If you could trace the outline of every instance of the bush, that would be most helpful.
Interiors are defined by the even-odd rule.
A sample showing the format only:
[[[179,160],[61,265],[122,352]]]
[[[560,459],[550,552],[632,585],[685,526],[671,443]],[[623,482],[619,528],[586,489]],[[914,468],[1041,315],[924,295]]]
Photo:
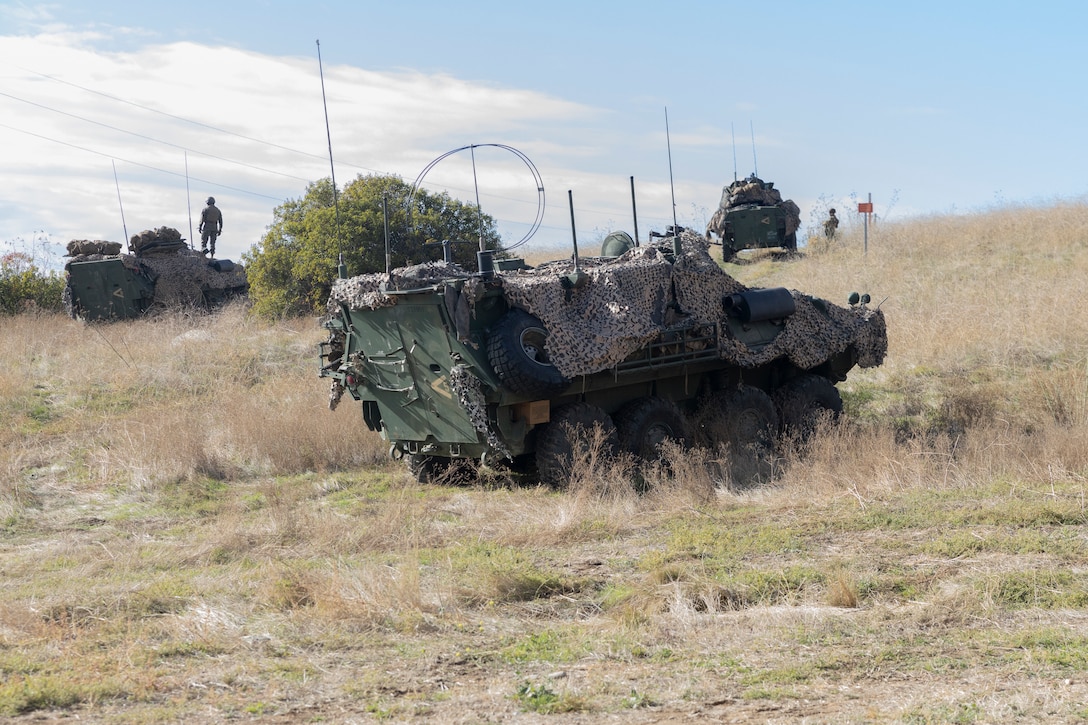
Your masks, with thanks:
[[[389,216],[390,266],[394,267],[442,258],[437,247],[425,247],[428,241],[473,242],[453,245],[454,262],[474,268],[478,237],[482,234],[486,248],[497,249],[501,243],[492,218],[475,208],[442,194],[416,190],[398,177],[389,175],[359,176],[344,187],[336,200],[329,177],[309,185],[303,198],[289,200],[274,210],[274,221],[259,244],[243,255],[255,314],[269,318],[323,313],[341,256],[351,275],[380,272],[385,269],[385,207]]]
[[[57,312],[63,310],[62,297],[65,280],[60,274],[39,269],[30,256],[22,252],[11,252],[0,256],[0,313],[12,315],[28,311],[39,310]]]

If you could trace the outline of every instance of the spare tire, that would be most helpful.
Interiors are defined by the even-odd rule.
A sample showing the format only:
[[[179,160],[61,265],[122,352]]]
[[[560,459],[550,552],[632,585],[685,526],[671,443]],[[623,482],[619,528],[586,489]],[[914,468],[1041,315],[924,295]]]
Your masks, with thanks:
[[[519,308],[511,308],[490,331],[487,348],[489,362],[504,385],[515,393],[532,397],[545,398],[558,394],[568,387],[571,381],[560,373],[549,361],[545,347],[548,334],[543,324],[538,318]]]

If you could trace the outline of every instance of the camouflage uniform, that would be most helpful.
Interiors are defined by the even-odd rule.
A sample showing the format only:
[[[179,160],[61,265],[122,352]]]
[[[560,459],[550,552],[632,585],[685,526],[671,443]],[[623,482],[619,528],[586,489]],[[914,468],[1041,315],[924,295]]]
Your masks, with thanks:
[[[198,230],[201,234],[202,246],[202,253],[209,253],[213,259],[215,254],[215,241],[222,231],[223,223],[223,217],[221,211],[216,207],[214,198],[208,197],[207,206],[203,209]]]
[[[835,209],[830,209],[828,218],[824,223],[824,231],[826,239],[833,239],[836,233],[837,228],[839,224],[839,219],[837,218]]]

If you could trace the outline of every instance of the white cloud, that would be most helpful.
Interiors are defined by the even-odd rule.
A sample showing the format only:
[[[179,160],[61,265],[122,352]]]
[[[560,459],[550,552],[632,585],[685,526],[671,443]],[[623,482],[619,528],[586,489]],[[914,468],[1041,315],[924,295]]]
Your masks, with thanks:
[[[0,37],[0,57],[18,59],[18,65],[2,66],[0,141],[6,151],[0,181],[6,213],[0,221],[0,242],[29,237],[40,229],[62,244],[72,238],[121,239],[122,221],[117,198],[119,187],[128,234],[163,225],[176,227],[188,238],[189,212],[197,216],[207,194],[217,196],[226,218],[220,254],[235,257],[258,241],[272,219],[272,211],[281,200],[302,196],[307,182],[329,175],[328,146],[316,58],[274,57],[228,47],[211,47],[185,42],[146,46],[134,52],[108,52],[85,42],[89,37],[58,33],[24,37]],[[512,136],[550,154],[548,134],[563,121],[593,119],[597,110],[535,92],[473,83],[448,76],[409,72],[381,73],[345,66],[324,68],[333,150],[340,184],[368,171],[395,172],[410,182],[433,157],[468,143],[507,143]],[[516,158],[501,160],[488,179],[493,206],[509,195],[536,195],[530,176],[518,174]],[[471,189],[470,175],[459,184]]]

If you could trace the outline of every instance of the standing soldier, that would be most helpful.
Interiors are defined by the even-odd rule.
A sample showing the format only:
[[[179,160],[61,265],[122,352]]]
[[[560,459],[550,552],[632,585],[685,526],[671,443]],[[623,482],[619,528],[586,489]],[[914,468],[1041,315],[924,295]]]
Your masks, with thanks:
[[[824,227],[825,237],[829,240],[833,239],[836,233],[837,228],[839,224],[839,221],[836,215],[836,210],[832,207],[829,211],[829,217],[824,223]]]
[[[202,212],[198,230],[201,234],[202,246],[202,254],[209,254],[213,260],[215,256],[215,244],[217,237],[221,234],[223,225],[223,216],[221,212],[215,205],[215,197],[208,197],[206,206]]]

